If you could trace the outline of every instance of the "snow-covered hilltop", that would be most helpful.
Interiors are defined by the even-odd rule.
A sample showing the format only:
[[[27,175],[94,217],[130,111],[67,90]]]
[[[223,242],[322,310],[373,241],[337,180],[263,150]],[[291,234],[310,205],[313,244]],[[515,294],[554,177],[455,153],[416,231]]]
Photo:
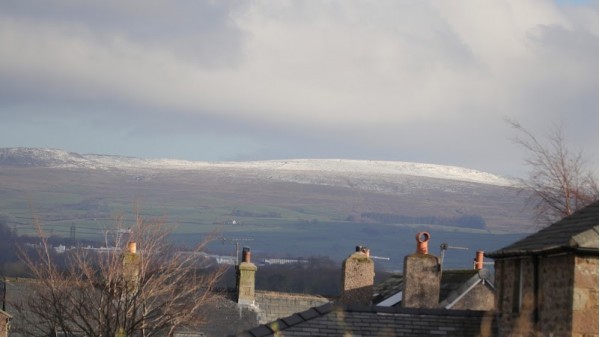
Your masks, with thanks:
[[[452,166],[392,161],[357,160],[335,159],[301,159],[231,162],[205,162],[165,159],[148,159],[118,156],[87,154],[79,154],[62,150],[38,148],[0,148],[0,165],[24,167],[80,168],[97,169],[144,170],[202,170],[213,169],[224,170],[229,169],[246,171],[277,178],[288,181],[307,182],[307,176],[314,176],[323,175],[345,177],[368,176],[372,178],[382,177],[409,176],[441,179],[485,184],[499,186],[514,186],[514,181],[500,176],[475,170]]]

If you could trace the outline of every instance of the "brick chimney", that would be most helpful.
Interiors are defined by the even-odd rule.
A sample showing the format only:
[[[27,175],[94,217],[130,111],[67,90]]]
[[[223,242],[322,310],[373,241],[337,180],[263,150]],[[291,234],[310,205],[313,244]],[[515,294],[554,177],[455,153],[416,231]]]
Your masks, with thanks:
[[[406,256],[404,260],[403,287],[403,293],[401,307],[424,308],[434,308],[438,307],[439,299],[441,271],[438,257],[433,255],[428,254],[428,249],[427,244],[430,238],[430,234],[426,232],[421,232],[416,235],[417,247],[416,253]]]
[[[242,251],[242,262],[237,267],[237,282],[236,286],[237,290],[237,303],[245,305],[255,305],[255,274],[258,268],[251,261],[251,253],[250,248],[244,247]]]
[[[372,302],[374,278],[375,274],[373,261],[369,256],[369,249],[361,246],[357,246],[356,251],[345,260],[342,265],[343,274],[342,277],[342,293],[340,301],[345,304],[357,304],[370,305]]]

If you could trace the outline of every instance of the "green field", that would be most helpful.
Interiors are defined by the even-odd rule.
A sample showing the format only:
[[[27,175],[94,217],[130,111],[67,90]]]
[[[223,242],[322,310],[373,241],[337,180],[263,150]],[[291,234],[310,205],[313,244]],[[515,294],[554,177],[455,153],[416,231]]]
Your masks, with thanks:
[[[408,195],[359,191],[349,188],[266,181],[259,181],[241,172],[233,176],[229,173],[189,171],[167,172],[128,172],[116,170],[78,170],[35,168],[4,168],[0,169],[0,219],[20,235],[34,234],[32,217],[38,218],[47,234],[68,237],[73,234],[79,239],[96,239],[102,237],[107,229],[114,228],[120,217],[125,228],[134,222],[136,209],[146,219],[163,218],[172,226],[177,241],[190,244],[202,240],[203,236],[216,230],[224,237],[248,238],[256,254],[266,256],[296,256],[326,255],[341,260],[358,244],[370,246],[374,255],[390,257],[390,262],[380,262],[388,268],[395,268],[403,256],[414,249],[414,235],[422,229],[432,232],[432,245],[437,248],[443,241],[455,246],[468,246],[470,256],[478,249],[495,249],[523,234],[527,220],[519,209],[523,203],[514,197],[514,192],[492,187],[464,185],[452,193],[433,190],[418,190]],[[453,216],[459,214],[478,214],[485,218],[487,228],[475,229],[425,224],[388,224],[346,219],[362,212],[374,212],[404,214],[412,216]],[[216,242],[209,248],[220,253],[230,253],[231,247]],[[458,251],[447,254],[469,264],[471,260]]]

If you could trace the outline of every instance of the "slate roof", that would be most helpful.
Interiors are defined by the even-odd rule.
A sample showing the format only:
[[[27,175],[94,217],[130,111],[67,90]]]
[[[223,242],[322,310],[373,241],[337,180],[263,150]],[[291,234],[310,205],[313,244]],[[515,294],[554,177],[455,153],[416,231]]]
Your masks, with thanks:
[[[203,315],[206,323],[200,329],[205,336],[224,336],[248,329],[259,324],[259,313],[253,308],[240,306],[228,297],[233,296],[228,293],[221,293],[220,296],[215,297],[212,301],[203,306]]]
[[[471,269],[465,270],[443,270],[440,285],[440,295],[439,297],[440,307],[451,308],[453,303],[458,299],[470,291],[474,285],[478,284],[484,281],[486,285],[493,289],[493,285],[491,272],[486,269],[479,270]],[[385,281],[375,286],[374,293],[373,303],[378,304],[383,302],[391,298],[403,290],[403,278],[401,274],[393,274]],[[401,303],[399,301],[391,306],[397,306]]]
[[[473,269],[471,270],[444,271],[442,275],[442,280],[440,286],[440,308],[450,309],[462,298],[476,286],[482,283],[494,291],[494,286],[492,281],[493,276],[490,270],[486,269],[477,270]]]
[[[236,335],[240,337],[253,337],[276,336],[282,337],[311,336],[435,336],[461,337],[478,336],[493,336],[497,328],[492,312],[457,310],[402,308],[394,308],[370,306],[344,305],[329,303],[255,328]]]
[[[374,292],[373,303],[377,304],[395,295],[403,290],[403,274],[393,274],[382,282],[374,286]]]
[[[493,258],[527,255],[547,254],[564,251],[598,254],[598,247],[599,203],[596,201],[571,215],[525,238],[499,250],[485,254],[485,256]]]

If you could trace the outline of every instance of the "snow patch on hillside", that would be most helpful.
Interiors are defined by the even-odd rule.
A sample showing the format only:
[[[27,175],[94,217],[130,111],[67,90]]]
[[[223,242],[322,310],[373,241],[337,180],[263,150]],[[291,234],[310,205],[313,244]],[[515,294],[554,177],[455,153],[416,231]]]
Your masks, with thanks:
[[[42,166],[60,168],[82,168],[105,169],[136,170],[238,170],[277,180],[307,183],[330,184],[326,181],[332,179],[338,181],[345,178],[359,179],[363,178],[371,181],[379,179],[386,180],[394,177],[409,176],[432,178],[486,184],[500,186],[515,186],[515,181],[500,176],[480,171],[453,166],[392,161],[357,160],[337,159],[300,159],[233,162],[207,162],[164,159],[148,159],[118,156],[89,154],[79,154],[62,150],[27,148],[0,149],[0,164],[23,162],[21,166],[25,166],[29,163],[36,163],[31,166]]]

